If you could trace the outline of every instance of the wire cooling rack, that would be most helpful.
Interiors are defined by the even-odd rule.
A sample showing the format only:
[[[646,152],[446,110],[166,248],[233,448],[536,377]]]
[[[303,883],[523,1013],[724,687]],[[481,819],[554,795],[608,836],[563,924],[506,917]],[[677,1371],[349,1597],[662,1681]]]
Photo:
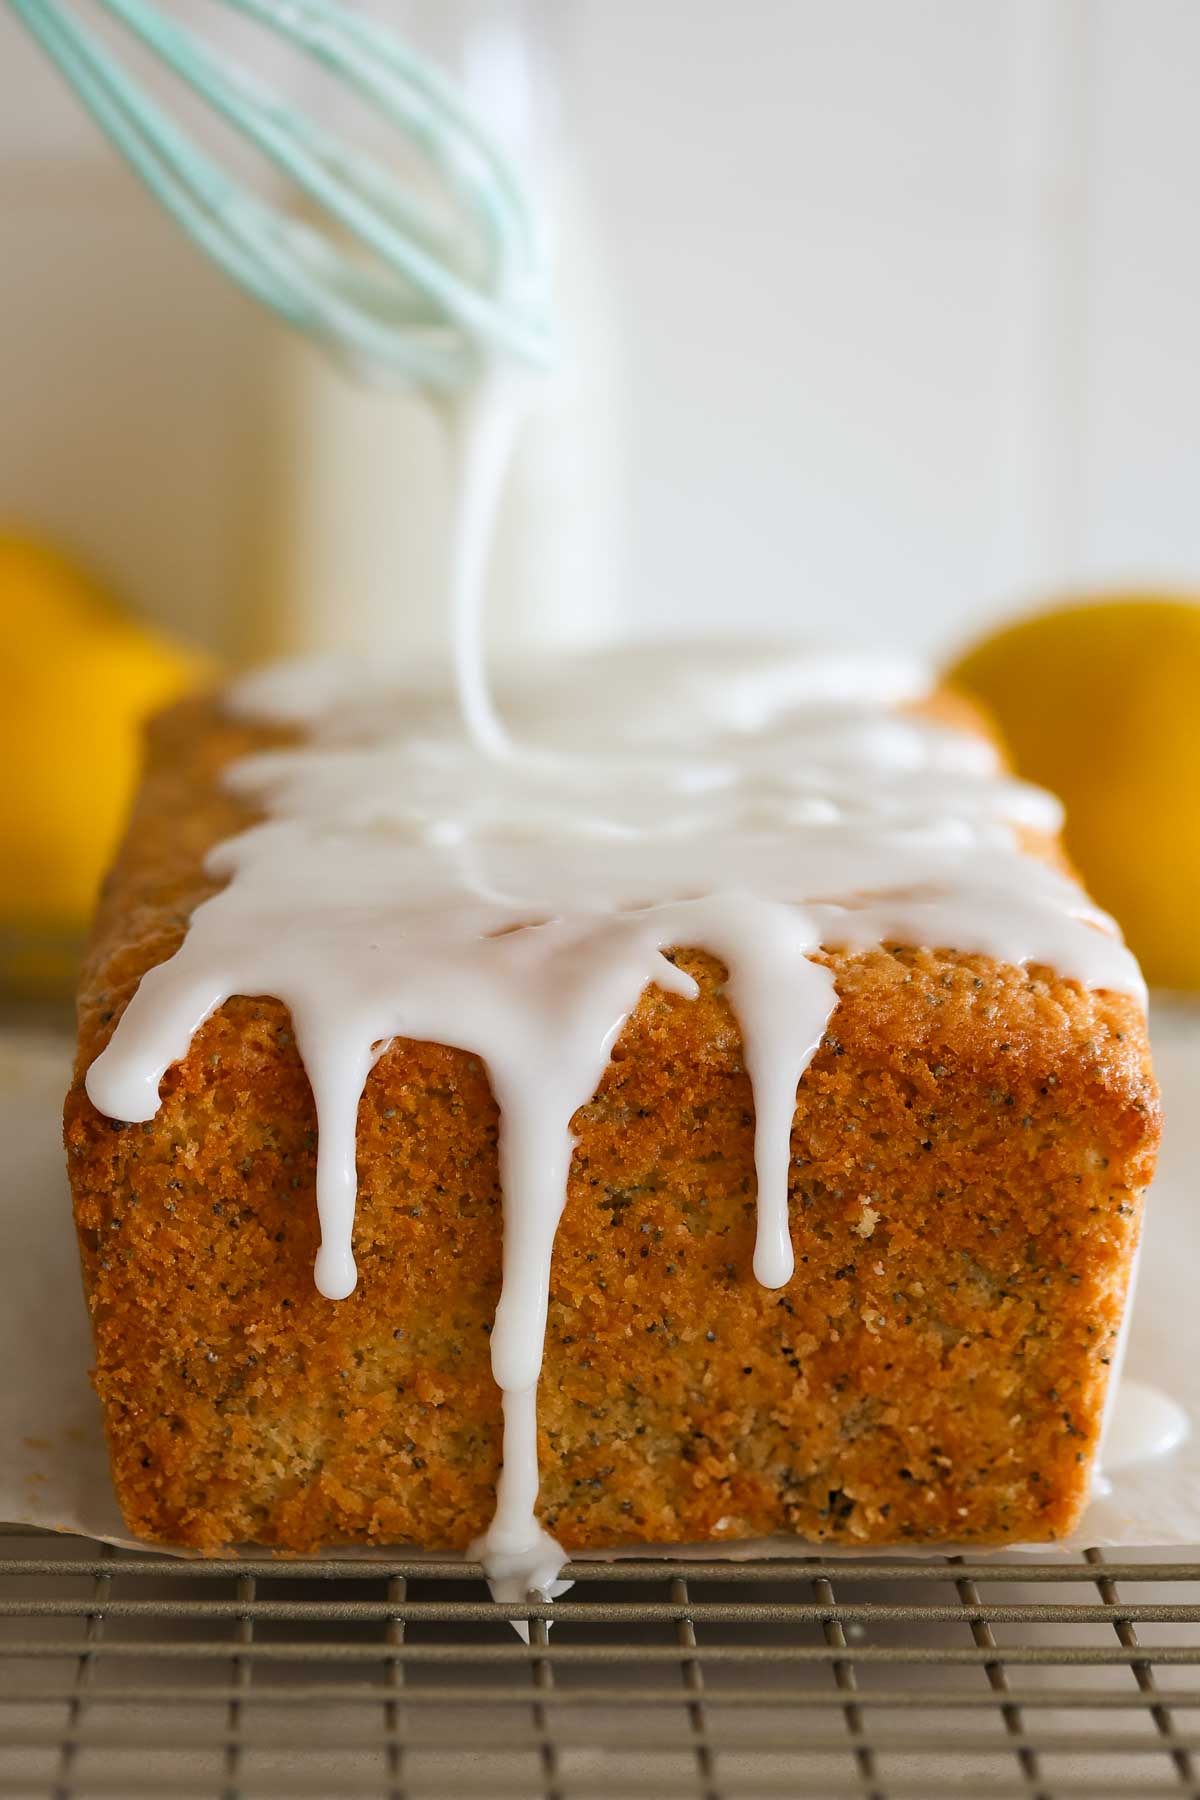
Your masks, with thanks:
[[[0,1794],[71,1800],[119,1796],[418,1800],[489,1795],[508,1800],[766,1800],[770,1796],[946,1798],[1200,1795],[1200,1565],[1093,1550],[1069,1559],[579,1563],[574,1590],[554,1605],[496,1606],[470,1564],[454,1561],[178,1561],[14,1529],[0,1534]],[[511,1618],[528,1621],[528,1646],[513,1632]]]

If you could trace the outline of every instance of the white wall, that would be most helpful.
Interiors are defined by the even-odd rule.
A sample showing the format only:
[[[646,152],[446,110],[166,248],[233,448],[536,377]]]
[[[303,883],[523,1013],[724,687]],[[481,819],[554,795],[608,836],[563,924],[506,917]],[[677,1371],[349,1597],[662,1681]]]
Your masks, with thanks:
[[[847,629],[937,643],[971,630],[980,618],[1064,583],[1130,578],[1200,580],[1200,358],[1195,351],[1200,318],[1200,9],[1181,0],[843,0],[838,6],[763,0],[736,9],[681,0],[610,0],[585,9],[576,74],[582,132],[593,154],[593,184],[619,268],[632,374],[636,483],[633,561],[656,619],[683,603],[713,621],[733,602],[743,619],[804,618],[831,607]]]
[[[832,623],[843,632],[936,646],[968,633],[985,617],[1063,584],[1120,579],[1200,580],[1200,233],[1200,9],[1188,0],[652,0],[576,0],[567,85],[626,338],[631,506],[630,616],[639,626]],[[261,368],[267,327],[181,244],[121,176],[96,170],[93,136],[8,14],[0,16],[0,515],[42,523],[91,551],[142,605],[219,640],[240,597],[261,469]],[[133,367],[151,371],[130,412]]]

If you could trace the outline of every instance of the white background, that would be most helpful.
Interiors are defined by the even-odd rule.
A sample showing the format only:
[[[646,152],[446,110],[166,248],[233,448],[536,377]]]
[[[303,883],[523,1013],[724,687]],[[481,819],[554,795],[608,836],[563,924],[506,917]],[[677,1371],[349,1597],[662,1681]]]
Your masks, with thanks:
[[[842,633],[939,648],[1063,585],[1131,580],[1200,583],[1200,105],[1200,5],[1180,0],[560,0],[569,43],[566,96],[586,168],[624,342],[631,531],[626,614],[642,628],[734,619],[752,628],[834,621]],[[264,323],[179,241],[107,154],[8,14],[0,15],[0,518],[47,527],[94,559],[139,605],[216,642],[230,641],[261,497]]]

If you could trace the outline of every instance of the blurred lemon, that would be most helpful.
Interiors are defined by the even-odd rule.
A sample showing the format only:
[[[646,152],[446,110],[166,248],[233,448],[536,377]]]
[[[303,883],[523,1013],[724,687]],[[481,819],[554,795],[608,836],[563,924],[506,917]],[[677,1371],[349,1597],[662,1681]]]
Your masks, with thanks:
[[[152,711],[174,699],[206,672],[205,661],[130,619],[87,576],[49,546],[0,531],[0,768],[0,923],[8,934],[30,933],[39,940],[76,932],[85,922],[122,827],[137,777],[141,724]]]
[[[1119,594],[1056,608],[987,637],[950,670],[948,680],[984,703],[1000,727],[1020,774],[1056,792],[1066,804],[1066,847],[1093,896],[1117,917],[1150,982],[1178,988],[1200,989],[1200,601],[1163,596]]]

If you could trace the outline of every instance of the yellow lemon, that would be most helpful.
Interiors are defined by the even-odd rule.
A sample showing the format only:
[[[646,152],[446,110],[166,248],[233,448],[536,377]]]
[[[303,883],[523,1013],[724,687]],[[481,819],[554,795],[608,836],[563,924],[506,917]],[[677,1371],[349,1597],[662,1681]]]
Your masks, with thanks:
[[[51,548],[17,535],[0,532],[0,768],[0,925],[11,940],[25,934],[39,941],[78,931],[86,919],[123,824],[137,776],[141,727],[148,714],[175,698],[205,673],[206,661],[131,620],[87,576]]]
[[[1094,897],[1116,916],[1152,983],[1200,990],[1200,599],[1120,593],[1063,606],[1012,625],[985,639],[952,667],[948,679],[983,703],[997,721],[1020,774],[1055,791],[1066,804],[1066,847]]]

